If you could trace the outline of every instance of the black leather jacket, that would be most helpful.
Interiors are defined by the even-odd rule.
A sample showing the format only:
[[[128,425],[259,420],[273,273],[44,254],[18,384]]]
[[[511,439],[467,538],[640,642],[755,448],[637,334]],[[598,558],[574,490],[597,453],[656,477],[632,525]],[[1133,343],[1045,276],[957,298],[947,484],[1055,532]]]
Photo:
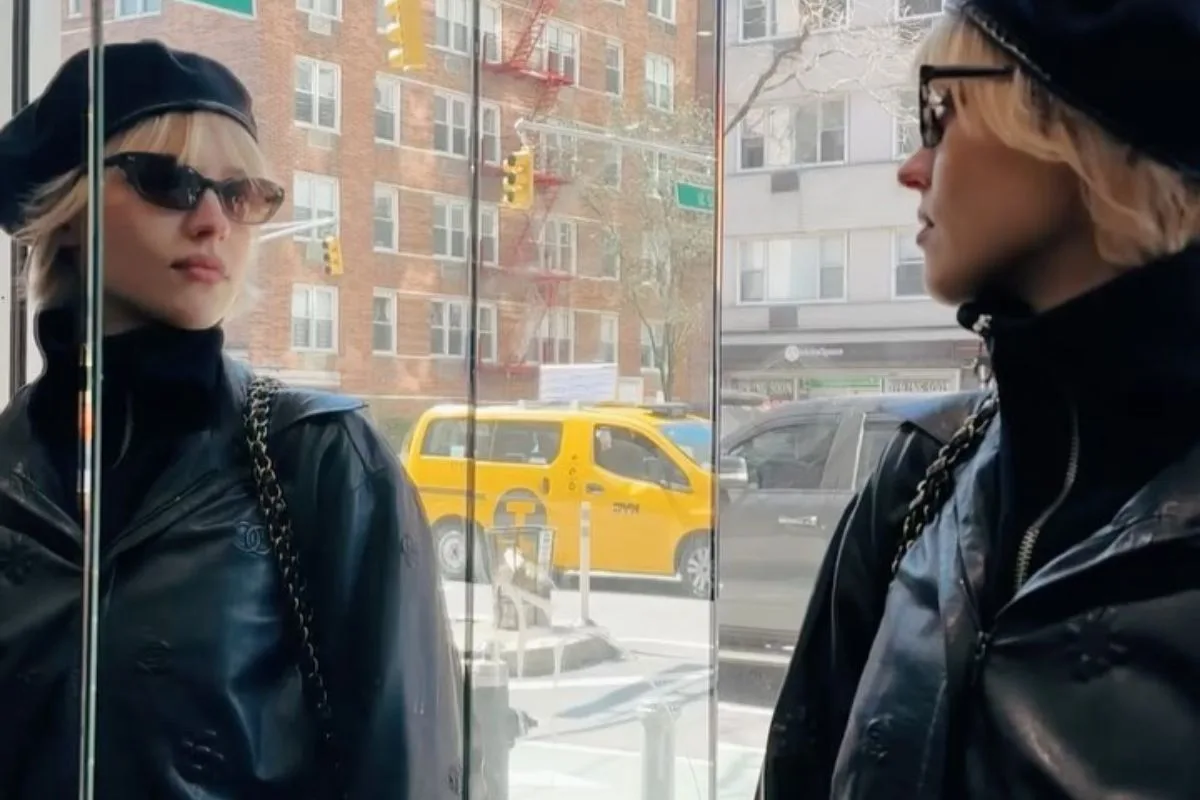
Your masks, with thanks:
[[[1200,628],[1200,340],[1200,252],[1193,250],[1138,270],[1044,315],[997,314],[988,336],[996,369],[1000,412],[954,475],[953,489],[891,577],[903,519],[925,471],[953,430],[982,400],[981,395],[957,395],[914,406],[866,487],[848,508],[827,551],[770,731],[759,797],[763,800],[1100,800],[1181,800],[1200,797]],[[959,315],[964,324],[984,317],[974,307]]]
[[[160,799],[253,800],[311,798],[327,773],[310,704],[305,700],[287,610],[245,457],[241,412],[250,373],[227,360],[219,426],[189,436],[180,458],[151,486],[140,511],[125,530],[105,533],[100,614],[97,795],[104,800]],[[462,783],[461,668],[451,637],[427,527],[419,502],[389,447],[360,413],[361,401],[288,388],[277,399],[270,445],[296,524],[297,547],[306,571],[348,798],[355,799],[458,800]],[[81,534],[77,523],[38,489],[49,482],[52,469],[32,435],[26,389],[0,414],[0,797],[4,800],[63,800],[76,795],[80,645]]]

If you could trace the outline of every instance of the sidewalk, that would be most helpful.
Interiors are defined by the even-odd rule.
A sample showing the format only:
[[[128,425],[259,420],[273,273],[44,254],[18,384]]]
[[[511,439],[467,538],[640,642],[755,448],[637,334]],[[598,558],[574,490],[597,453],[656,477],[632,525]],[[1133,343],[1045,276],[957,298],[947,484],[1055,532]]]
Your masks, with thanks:
[[[562,800],[565,796],[581,800],[746,800],[753,797],[761,763],[761,752],[745,748],[725,747],[718,743],[716,769],[716,794],[711,796],[708,791],[711,763],[703,759],[676,758],[674,797],[643,797],[640,752],[537,741],[518,741],[511,754],[509,778],[509,800]]]
[[[523,649],[517,631],[495,629],[489,616],[478,614],[470,622],[462,614],[452,617],[452,627],[455,641],[459,651],[465,653],[467,649],[467,628],[471,628],[471,650],[480,657],[504,661],[508,667],[509,675],[514,678],[544,677],[620,659],[623,653],[604,629],[596,626],[560,625],[526,628]]]

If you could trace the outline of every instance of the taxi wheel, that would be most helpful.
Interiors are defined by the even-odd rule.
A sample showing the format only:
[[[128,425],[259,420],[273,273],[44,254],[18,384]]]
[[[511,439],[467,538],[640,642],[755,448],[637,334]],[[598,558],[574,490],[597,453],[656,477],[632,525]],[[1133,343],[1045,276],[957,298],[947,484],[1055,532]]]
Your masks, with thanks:
[[[461,581],[466,579],[467,544],[466,527],[464,521],[457,519],[446,519],[437,523],[432,530],[437,561],[444,579],[448,580]],[[477,531],[474,571],[476,581],[486,580],[486,569],[481,539]]]
[[[712,583],[711,578],[711,539],[706,533],[694,533],[686,538],[680,545],[677,554],[677,573],[684,590],[689,596],[700,599],[710,599]]]

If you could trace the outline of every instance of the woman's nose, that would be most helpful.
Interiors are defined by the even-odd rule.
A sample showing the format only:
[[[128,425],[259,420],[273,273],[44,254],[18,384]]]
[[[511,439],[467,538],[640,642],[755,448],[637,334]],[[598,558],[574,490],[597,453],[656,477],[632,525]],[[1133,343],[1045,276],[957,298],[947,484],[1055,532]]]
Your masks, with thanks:
[[[900,185],[906,188],[918,191],[923,191],[929,188],[932,169],[933,151],[929,148],[922,147],[907,158],[899,167],[897,173],[897,178]]]
[[[208,189],[201,197],[199,203],[187,214],[186,223],[189,235],[195,238],[210,238],[224,239],[229,233],[231,224],[224,210],[216,193]]]

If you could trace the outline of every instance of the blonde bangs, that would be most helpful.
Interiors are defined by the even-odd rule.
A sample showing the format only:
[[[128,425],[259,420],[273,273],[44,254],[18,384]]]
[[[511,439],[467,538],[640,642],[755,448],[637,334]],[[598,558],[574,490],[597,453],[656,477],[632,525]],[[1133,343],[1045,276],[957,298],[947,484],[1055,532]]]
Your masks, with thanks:
[[[1200,194],[1176,171],[1157,162],[1112,137],[1087,116],[1054,97],[1019,69],[1011,79],[984,78],[947,81],[945,87],[954,99],[954,123],[969,135],[992,137],[1008,147],[1047,162],[1066,165],[1079,177],[1083,201],[1094,224],[1097,250],[1106,261],[1118,266],[1134,266],[1181,250],[1200,235]],[[1015,63],[973,24],[960,15],[948,14],[939,19],[917,49],[916,63],[944,66],[1007,66]]]
[[[79,265],[62,257],[63,239],[68,226],[86,211],[88,196],[85,169],[81,168],[53,179],[36,190],[25,206],[26,224],[15,235],[16,239],[30,248],[27,264],[27,272],[31,296],[41,304],[53,303],[64,297],[77,282]],[[105,148],[106,155],[129,151],[162,153],[176,156],[182,163],[194,164],[203,148],[210,144],[230,158],[232,167],[254,177],[270,177],[268,164],[258,143],[242,126],[224,115],[212,112],[173,112],[149,119],[110,139]]]

